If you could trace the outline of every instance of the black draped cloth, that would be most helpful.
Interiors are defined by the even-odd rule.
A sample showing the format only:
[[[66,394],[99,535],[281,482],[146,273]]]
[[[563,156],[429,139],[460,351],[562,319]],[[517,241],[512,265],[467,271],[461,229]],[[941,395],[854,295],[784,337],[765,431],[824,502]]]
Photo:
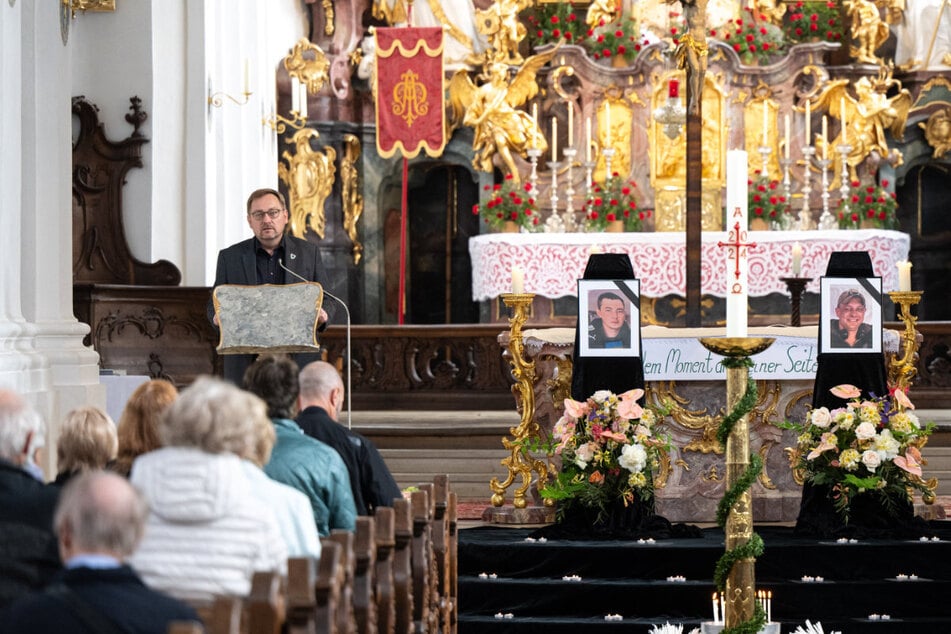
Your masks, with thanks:
[[[796,534],[826,538],[835,537],[916,537],[924,534],[927,524],[919,518],[915,518],[912,504],[906,500],[894,500],[897,514],[886,513],[879,496],[875,494],[861,494],[852,498],[848,524],[833,506],[831,486],[817,485],[806,482],[803,487],[800,510],[795,529]],[[833,395],[829,389],[841,384],[851,384],[861,389],[864,398],[887,395],[887,374],[883,354],[857,353],[820,353],[817,358],[818,366],[814,385],[812,408],[825,407],[833,409],[845,406],[848,402]],[[825,277],[858,278],[875,276],[868,252],[836,252],[831,255]]]

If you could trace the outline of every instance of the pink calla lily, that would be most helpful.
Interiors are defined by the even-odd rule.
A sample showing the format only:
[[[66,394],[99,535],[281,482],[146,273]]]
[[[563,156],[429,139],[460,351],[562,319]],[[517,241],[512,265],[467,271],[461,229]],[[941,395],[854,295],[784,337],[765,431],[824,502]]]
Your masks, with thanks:
[[[904,390],[896,389],[894,393],[894,397],[897,403],[901,406],[905,408],[914,410],[915,408],[914,404],[910,400]]]
[[[579,402],[569,398],[566,398],[564,402],[565,408],[565,412],[567,415],[577,419],[582,418],[587,415],[589,408],[588,404],[584,402]]]
[[[841,384],[830,389],[831,393],[838,398],[847,399],[857,398],[861,396],[861,390],[855,386],[850,384]]]

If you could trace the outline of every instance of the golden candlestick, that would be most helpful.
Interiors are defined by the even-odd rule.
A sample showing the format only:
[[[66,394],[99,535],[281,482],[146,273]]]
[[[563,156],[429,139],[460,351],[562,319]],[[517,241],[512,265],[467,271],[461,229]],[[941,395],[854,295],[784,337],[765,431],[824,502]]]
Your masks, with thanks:
[[[911,312],[911,307],[919,303],[922,295],[922,291],[894,291],[888,293],[893,302],[900,307],[900,317],[906,326],[900,337],[901,343],[898,354],[889,361],[889,383],[894,387],[907,392],[917,373],[916,363],[918,359],[919,342],[916,328],[917,318]]]
[[[512,390],[521,409],[521,420],[517,428],[510,428],[511,441],[508,437],[502,439],[503,447],[512,453],[500,462],[508,468],[508,476],[501,484],[496,477],[491,480],[490,487],[493,493],[491,500],[493,507],[503,506],[507,488],[512,484],[517,476],[522,476],[522,485],[515,490],[513,504],[516,509],[524,509],[527,505],[525,494],[531,483],[533,472],[537,472],[539,482],[547,481],[548,469],[544,461],[533,458],[526,447],[527,442],[540,438],[539,426],[535,420],[535,399],[534,394],[535,362],[525,360],[522,327],[527,318],[528,309],[533,301],[534,293],[512,293],[501,295],[503,302],[514,311],[510,320],[510,332],[508,348],[510,362],[515,380]],[[546,499],[545,506],[552,506],[554,501]]]
[[[736,560],[726,580],[724,624],[729,629],[754,618],[756,600],[755,591],[755,560],[752,556]],[[730,491],[750,466],[749,435],[749,421],[748,412],[738,418],[726,441],[726,491]],[[730,551],[747,545],[753,536],[752,496],[748,486],[737,498],[730,509],[725,525],[726,550]],[[774,338],[744,337],[727,337],[723,338],[700,338],[701,344],[712,352],[738,361],[766,350],[773,342]],[[749,378],[747,366],[736,363],[726,368],[727,412],[733,411],[745,395]]]

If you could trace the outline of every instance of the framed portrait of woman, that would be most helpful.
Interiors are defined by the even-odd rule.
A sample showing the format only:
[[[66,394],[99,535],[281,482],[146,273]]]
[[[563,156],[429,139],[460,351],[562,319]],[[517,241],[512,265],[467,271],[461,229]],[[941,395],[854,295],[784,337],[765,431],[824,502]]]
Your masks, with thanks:
[[[624,280],[578,280],[578,299],[579,357],[640,357],[640,335],[639,282],[633,279]]]
[[[852,278],[822,277],[820,281],[820,353],[882,353],[882,283],[880,277]]]

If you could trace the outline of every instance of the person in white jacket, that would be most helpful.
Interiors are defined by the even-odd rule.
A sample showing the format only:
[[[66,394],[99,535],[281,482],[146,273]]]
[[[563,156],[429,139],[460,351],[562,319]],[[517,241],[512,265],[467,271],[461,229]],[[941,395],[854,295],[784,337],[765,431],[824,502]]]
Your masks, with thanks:
[[[140,456],[133,462],[131,481],[144,495],[151,509],[143,541],[129,562],[150,587],[179,598],[209,600],[216,595],[246,595],[250,590],[251,577],[255,571],[286,571],[287,550],[272,510],[254,497],[240,456],[251,453],[257,441],[255,430],[261,419],[267,420],[266,407],[260,399],[225,382],[209,377],[199,377],[168,409],[160,422],[159,433],[164,448]]]

